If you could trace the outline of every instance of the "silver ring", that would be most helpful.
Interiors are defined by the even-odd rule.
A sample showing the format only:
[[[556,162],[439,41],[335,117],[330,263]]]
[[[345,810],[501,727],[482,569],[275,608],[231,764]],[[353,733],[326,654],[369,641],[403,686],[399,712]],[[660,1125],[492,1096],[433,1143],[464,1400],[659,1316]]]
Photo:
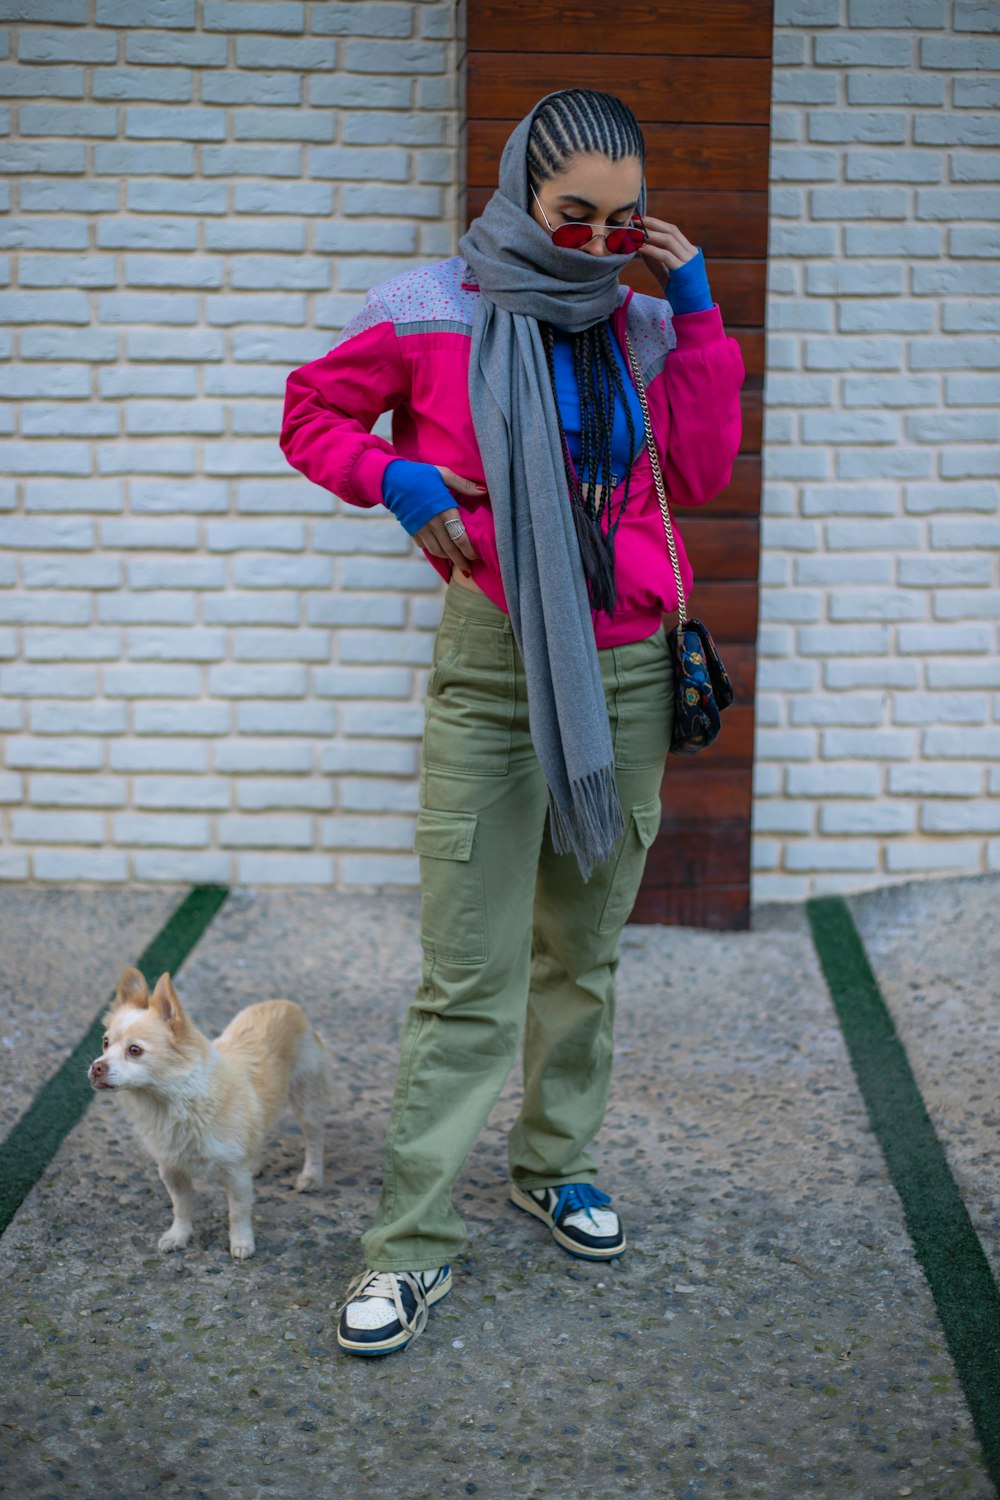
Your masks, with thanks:
[[[445,528],[450,538],[455,539],[465,534],[466,528],[463,522],[457,518],[452,518],[444,522]],[[453,530],[452,528],[458,528]]]

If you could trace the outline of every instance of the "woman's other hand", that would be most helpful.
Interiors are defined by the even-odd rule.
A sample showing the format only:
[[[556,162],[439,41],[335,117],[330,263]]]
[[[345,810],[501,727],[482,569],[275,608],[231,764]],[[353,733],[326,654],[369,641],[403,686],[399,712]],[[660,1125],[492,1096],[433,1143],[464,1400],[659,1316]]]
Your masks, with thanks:
[[[662,288],[666,290],[669,280],[669,271],[678,269],[698,254],[698,248],[688,240],[676,225],[645,215],[643,221],[650,239],[639,250],[639,254]]]
[[[414,537],[417,544],[433,555],[448,559],[467,576],[471,576],[467,565],[469,561],[476,561],[479,557],[467,533],[463,532],[457,537],[450,536],[445,526],[446,521],[463,520],[457,507],[443,510],[432,517]],[[457,475],[446,466],[435,466],[447,487],[458,493],[481,498],[485,493],[485,486]]]

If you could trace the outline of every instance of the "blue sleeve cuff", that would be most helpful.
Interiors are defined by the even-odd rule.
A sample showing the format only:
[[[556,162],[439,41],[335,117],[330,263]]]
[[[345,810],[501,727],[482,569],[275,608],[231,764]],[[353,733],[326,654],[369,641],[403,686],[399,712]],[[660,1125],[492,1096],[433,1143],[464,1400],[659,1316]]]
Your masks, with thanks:
[[[417,534],[431,518],[442,511],[457,506],[456,499],[447,488],[437,469],[433,465],[396,458],[385,469],[382,482],[382,501],[411,536]]]
[[[665,294],[675,315],[710,309],[713,305],[703,254],[700,246],[695,256],[676,270],[671,270],[667,289]]]

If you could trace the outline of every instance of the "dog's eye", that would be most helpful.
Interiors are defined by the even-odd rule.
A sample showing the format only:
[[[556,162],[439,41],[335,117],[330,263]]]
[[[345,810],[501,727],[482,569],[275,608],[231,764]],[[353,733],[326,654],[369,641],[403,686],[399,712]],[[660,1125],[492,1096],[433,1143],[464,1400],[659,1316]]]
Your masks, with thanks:
[[[134,1057],[142,1056],[143,1048],[137,1044],[131,1044],[128,1049],[130,1055]]]
[[[102,1046],[103,1050],[107,1050],[109,1043],[109,1036],[105,1035],[102,1042]]]

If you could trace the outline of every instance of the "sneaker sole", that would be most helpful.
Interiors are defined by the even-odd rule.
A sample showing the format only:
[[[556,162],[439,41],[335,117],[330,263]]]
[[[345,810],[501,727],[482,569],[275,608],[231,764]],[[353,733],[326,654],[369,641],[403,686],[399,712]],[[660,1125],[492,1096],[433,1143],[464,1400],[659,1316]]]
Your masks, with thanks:
[[[380,1355],[395,1352],[406,1347],[416,1335],[405,1330],[391,1338],[377,1343],[369,1342],[359,1343],[343,1337],[338,1325],[337,1334],[337,1343],[344,1349],[352,1353],[364,1356]],[[426,1295],[429,1308],[443,1298],[452,1288],[452,1275],[450,1269],[447,1276]]]
[[[613,1247],[602,1249],[585,1247],[565,1234],[555,1225],[551,1215],[528,1194],[513,1185],[510,1192],[510,1200],[514,1205],[545,1223],[556,1242],[569,1253],[579,1258],[591,1260],[607,1260],[622,1254],[628,1243],[623,1229],[621,1241]]]

